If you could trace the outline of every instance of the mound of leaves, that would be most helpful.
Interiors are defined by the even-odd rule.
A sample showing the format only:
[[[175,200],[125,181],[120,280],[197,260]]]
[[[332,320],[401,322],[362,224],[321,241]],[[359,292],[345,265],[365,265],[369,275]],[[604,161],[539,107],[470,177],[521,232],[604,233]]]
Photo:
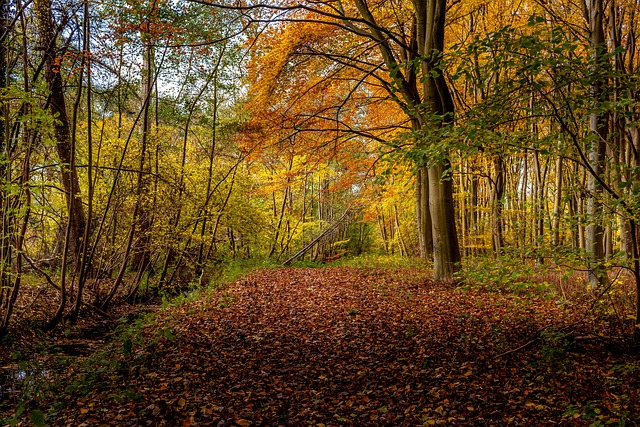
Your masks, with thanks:
[[[401,425],[634,425],[640,414],[640,364],[637,358],[617,352],[603,340],[590,338],[593,331],[607,327],[591,316],[586,305],[560,304],[542,294],[522,295],[461,288],[428,280],[419,270],[389,271],[336,267],[323,269],[274,269],[257,271],[232,285],[160,313],[154,323],[122,337],[101,359],[67,373],[54,399],[34,401],[49,425],[275,426]]]

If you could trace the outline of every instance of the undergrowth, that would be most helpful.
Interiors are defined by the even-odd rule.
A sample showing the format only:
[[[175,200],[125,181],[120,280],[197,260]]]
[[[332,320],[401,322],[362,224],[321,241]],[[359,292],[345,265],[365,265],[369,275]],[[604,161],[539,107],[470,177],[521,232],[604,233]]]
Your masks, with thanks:
[[[173,296],[169,294],[163,295],[161,307],[157,311],[140,313],[130,316],[124,316],[117,321],[110,335],[110,343],[84,359],[75,363],[77,375],[72,375],[69,382],[64,369],[56,369],[70,364],[68,357],[60,355],[49,355],[47,363],[50,369],[38,367],[38,372],[47,372],[47,375],[35,374],[26,375],[17,387],[21,390],[13,411],[0,412],[0,425],[15,426],[27,419],[35,426],[44,426],[56,419],[57,415],[65,406],[59,397],[71,395],[85,396],[109,383],[110,378],[117,377],[126,379],[135,370],[146,370],[153,359],[157,345],[161,340],[171,342],[176,339],[176,333],[169,327],[164,327],[156,320],[165,313],[171,313],[177,308],[199,299],[212,297],[216,292],[254,270],[278,267],[278,265],[268,260],[237,259],[225,261],[204,287],[195,282],[189,284],[188,289]],[[129,390],[123,385],[122,389],[112,393],[111,398],[117,401],[132,400],[140,398],[136,390]],[[39,362],[22,360],[19,365],[21,372],[31,372]],[[151,335],[142,333],[143,329],[158,324]],[[218,307],[230,304],[229,298],[224,298]],[[50,402],[50,406],[46,409],[43,402]],[[18,358],[25,359],[25,355]]]

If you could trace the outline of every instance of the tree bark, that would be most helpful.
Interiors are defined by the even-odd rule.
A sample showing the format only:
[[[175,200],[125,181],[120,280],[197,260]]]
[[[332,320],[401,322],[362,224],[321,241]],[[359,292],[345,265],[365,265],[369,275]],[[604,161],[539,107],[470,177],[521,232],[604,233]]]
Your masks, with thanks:
[[[497,257],[501,255],[504,243],[503,232],[504,227],[503,220],[503,200],[505,188],[505,171],[504,160],[501,155],[497,155],[493,162],[494,173],[491,209],[491,220],[492,246],[494,257]]]
[[[442,71],[437,68],[444,48],[444,40],[446,0],[414,0],[417,18],[417,45],[421,59],[425,114],[422,125],[429,126],[432,117],[436,116],[441,125],[447,125],[452,119],[455,110],[453,100]],[[428,168],[429,188],[429,206],[432,224],[434,268],[433,277],[437,280],[451,281],[461,259],[457,235],[453,199],[453,181],[451,177],[451,165],[446,158]]]
[[[598,75],[601,67],[606,65],[606,45],[603,21],[604,16],[603,0],[587,0],[584,5],[589,27],[593,68],[591,88],[592,110],[589,119],[589,127],[592,136],[588,152],[589,163],[596,176],[588,174],[587,187],[590,194],[587,200],[587,214],[589,222],[585,232],[585,245],[590,257],[590,267],[589,282],[591,287],[595,288],[608,282],[603,264],[604,258],[604,235],[602,223],[603,206],[601,201],[603,194],[603,189],[596,177],[604,177],[604,164],[608,134],[608,118],[605,113],[598,111],[599,107],[606,98],[602,82]]]
[[[58,33],[55,26],[51,9],[51,0],[34,0],[34,6],[37,20],[39,41],[44,54],[44,75],[50,92],[49,105],[50,112],[56,119],[54,123],[54,131],[56,142],[56,148],[60,163],[61,175],[67,207],[69,212],[71,253],[77,256],[80,249],[86,222],[82,201],[80,197],[80,187],[77,172],[72,165],[72,161],[74,154],[74,148],[71,141],[69,120],[66,107],[63,81],[60,71],[60,65],[62,61],[62,52],[58,51],[56,41]]]
[[[561,242],[560,225],[560,218],[562,214],[563,206],[562,202],[563,184],[563,161],[561,156],[558,156],[556,163],[556,191],[554,199],[552,226],[553,235],[552,244],[555,246],[559,246]]]
[[[430,258],[433,254],[433,241],[431,217],[429,207],[429,186],[428,171],[426,167],[420,167],[416,174],[416,213],[418,228],[419,245],[421,258]]]

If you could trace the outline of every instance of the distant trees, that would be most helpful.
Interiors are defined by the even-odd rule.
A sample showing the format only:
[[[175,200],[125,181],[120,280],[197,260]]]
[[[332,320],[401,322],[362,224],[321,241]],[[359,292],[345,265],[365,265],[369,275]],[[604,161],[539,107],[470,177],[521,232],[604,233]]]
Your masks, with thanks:
[[[333,138],[349,141],[353,138],[379,140],[386,132],[386,126],[411,129],[411,149],[416,175],[416,212],[421,255],[425,257],[432,254],[434,261],[434,278],[451,281],[460,259],[453,200],[453,184],[447,150],[441,150],[438,156],[426,155],[427,146],[438,144],[437,129],[446,128],[452,123],[455,106],[441,64],[445,36],[446,2],[442,0],[423,0],[404,5],[386,1],[384,8],[374,8],[366,2],[355,0],[333,5],[304,3],[282,6],[255,5],[237,6],[241,10],[255,7],[290,11],[273,19],[291,22],[281,35],[279,29],[265,41],[259,39],[258,43],[270,43],[277,39],[287,47],[274,49],[279,53],[261,56],[271,61],[271,68],[264,71],[256,82],[273,97],[261,96],[266,102],[256,107],[269,109],[279,104],[289,105],[304,102],[310,107],[295,115],[287,109],[290,120],[282,124],[291,131],[319,133],[318,122],[323,122],[325,133]],[[382,99],[388,108],[395,110],[392,116],[395,121],[382,124],[348,116],[350,110],[359,109],[365,115],[375,110],[371,99]],[[281,85],[293,80],[292,76],[300,72],[298,68],[290,67],[290,63],[298,63],[315,74],[325,76],[321,79],[309,78],[295,84],[304,85],[302,91],[292,94],[282,90]],[[332,82],[331,92],[343,90],[342,95],[324,96],[313,103],[305,100],[314,90],[312,85],[326,87]],[[304,116],[315,118],[312,122]],[[395,106],[387,105],[390,100]]]

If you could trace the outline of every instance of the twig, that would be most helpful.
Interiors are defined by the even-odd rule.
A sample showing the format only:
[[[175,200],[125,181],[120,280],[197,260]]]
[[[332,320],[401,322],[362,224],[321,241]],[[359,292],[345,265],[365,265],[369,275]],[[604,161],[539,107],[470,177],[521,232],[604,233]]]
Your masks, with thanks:
[[[536,337],[528,342],[516,348],[500,354],[496,356],[496,358],[500,358],[509,354],[517,352],[525,348],[534,343],[539,339]],[[541,330],[536,333],[543,331]]]

